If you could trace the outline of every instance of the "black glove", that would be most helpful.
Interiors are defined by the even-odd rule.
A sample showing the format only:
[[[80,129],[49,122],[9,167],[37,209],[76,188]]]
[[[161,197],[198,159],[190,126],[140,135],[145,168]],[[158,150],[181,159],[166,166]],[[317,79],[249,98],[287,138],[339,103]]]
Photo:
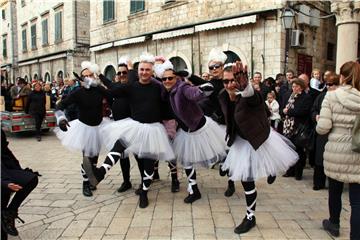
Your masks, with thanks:
[[[182,70],[175,72],[175,75],[186,78],[189,78],[191,75],[187,69],[183,69],[185,70]]]
[[[37,171],[33,171],[33,170],[29,168],[25,168],[24,171],[27,171],[32,173],[38,176],[43,176]]]
[[[213,85],[210,83],[205,83],[201,85],[200,84],[199,89],[205,92],[213,91],[214,89]]]
[[[63,131],[67,131],[68,129],[66,128],[71,126],[69,125],[67,120],[64,119],[60,121],[59,124],[59,128]]]

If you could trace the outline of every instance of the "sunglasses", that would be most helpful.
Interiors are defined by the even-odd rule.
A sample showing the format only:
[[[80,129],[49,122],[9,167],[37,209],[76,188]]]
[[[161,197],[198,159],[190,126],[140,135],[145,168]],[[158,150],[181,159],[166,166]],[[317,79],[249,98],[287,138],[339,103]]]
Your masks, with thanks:
[[[215,64],[210,66],[209,65],[209,70],[212,70],[220,68],[222,65],[220,64]]]
[[[161,78],[161,81],[164,82],[167,80],[171,81],[175,79],[175,77],[171,76],[172,77],[167,77]]]
[[[118,74],[116,75],[127,75],[127,71],[120,71],[116,73]]]
[[[233,83],[235,82],[235,79],[223,79],[222,82],[223,80],[223,84],[228,85],[226,84]]]

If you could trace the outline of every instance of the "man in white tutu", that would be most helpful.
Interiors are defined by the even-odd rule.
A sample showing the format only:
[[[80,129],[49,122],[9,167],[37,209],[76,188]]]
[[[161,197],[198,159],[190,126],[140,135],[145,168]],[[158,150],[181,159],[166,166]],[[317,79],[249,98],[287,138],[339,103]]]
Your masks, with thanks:
[[[70,150],[79,151],[83,152],[83,163],[81,166],[81,171],[83,179],[83,196],[93,196],[91,189],[95,191],[96,187],[90,184],[89,180],[83,168],[84,164],[96,165],[102,144],[100,134],[100,127],[103,123],[103,99],[105,96],[102,90],[99,89],[100,82],[96,75],[99,69],[97,65],[87,61],[81,62],[81,73],[83,84],[83,86],[69,95],[57,105],[57,109],[55,113],[57,118],[57,122],[60,129],[56,128],[55,131],[57,136],[63,145]],[[71,104],[77,105],[79,109],[79,118],[75,120],[68,122],[63,111]]]
[[[256,225],[255,212],[257,192],[255,186],[255,181],[261,177],[275,176],[279,172],[284,171],[298,160],[298,154],[290,147],[292,144],[279,134],[272,130],[267,119],[266,106],[259,92],[255,91],[249,82],[247,76],[247,68],[242,65],[240,61],[235,64],[225,68],[224,73],[223,82],[225,89],[220,93],[219,98],[222,110],[224,114],[227,128],[226,130],[228,143],[230,150],[222,167],[222,171],[229,171],[229,178],[233,181],[241,181],[244,189],[247,207],[246,215],[241,224],[235,228],[234,232],[238,234],[247,232]]]
[[[116,149],[108,154],[104,162],[100,168],[93,167],[89,165],[85,166],[86,173],[89,174],[89,178],[92,184],[97,184],[104,178],[106,173],[113,167],[123,154],[134,153],[137,160],[142,179],[142,189],[139,195],[139,208],[146,208],[148,205],[148,199],[147,194],[153,178],[154,172],[154,164],[157,159],[168,161],[174,160],[175,156],[169,141],[165,128],[160,122],[165,119],[168,107],[166,103],[161,97],[162,87],[160,83],[152,77],[153,71],[154,57],[147,53],[140,56],[140,62],[138,70],[139,80],[127,85],[121,85],[114,89],[106,90],[115,98],[121,96],[127,98],[130,105],[131,114],[131,118],[121,120],[121,124],[118,124],[115,132],[117,140],[115,144]]]
[[[173,67],[170,61],[165,61],[158,69],[157,75],[161,80],[168,93],[167,97],[174,114],[174,117],[178,123],[179,128],[175,136],[173,143],[174,151],[178,161],[184,166],[188,181],[188,190],[189,194],[184,200],[185,203],[192,203],[202,197],[196,181],[196,173],[194,165],[201,165],[207,167],[213,163],[226,156],[226,145],[223,132],[219,125],[209,117],[205,117],[203,112],[197,102],[202,98],[206,97],[206,93],[211,93],[213,89],[212,84],[208,83],[198,86],[192,86],[181,79],[176,77]]]

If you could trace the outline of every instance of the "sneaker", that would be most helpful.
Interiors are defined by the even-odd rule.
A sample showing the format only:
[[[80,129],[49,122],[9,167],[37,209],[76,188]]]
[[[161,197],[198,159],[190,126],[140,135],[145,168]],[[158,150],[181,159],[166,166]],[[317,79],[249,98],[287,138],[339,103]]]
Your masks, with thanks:
[[[179,183],[178,179],[174,179],[176,180],[172,180],[171,188],[171,192],[175,193],[173,192],[179,192],[179,187],[180,183]]]
[[[118,187],[117,192],[122,193],[120,192],[124,192],[132,188],[132,186],[131,182],[123,182],[119,188]]]
[[[201,194],[197,187],[197,185],[193,185],[195,186],[192,186],[193,190],[193,194],[189,194],[184,200],[184,202],[190,204],[188,203],[193,203],[195,201],[199,199],[201,199]]]
[[[255,216],[253,216],[250,221],[246,216],[243,220],[241,224],[234,229],[234,231],[236,234],[240,234],[248,232],[248,231],[256,225],[256,221]]]
[[[91,186],[89,182],[87,181],[83,181],[83,185],[82,192],[84,196],[89,197],[93,196],[91,189]]]
[[[2,219],[1,223],[2,227],[3,230],[10,235],[14,236],[18,236],[18,231],[15,226],[15,219],[18,218],[23,224],[24,222],[20,217],[19,219],[18,214],[16,211],[7,209],[6,210],[2,210]]]
[[[155,170],[154,172],[153,179],[152,179],[155,183],[155,181],[159,181],[160,179],[159,173],[158,170]]]
[[[276,181],[276,176],[273,176],[271,175],[267,177],[267,183],[270,184],[274,183],[275,179]]]
[[[229,180],[228,183],[228,187],[224,194],[226,197],[231,197],[235,192],[235,185],[233,181],[231,180]]]
[[[135,194],[137,195],[141,195],[140,194],[142,191],[142,184],[140,184],[138,188],[138,189],[135,190]]]
[[[322,223],[324,230],[325,230],[331,234],[332,236],[337,237],[339,236],[339,231],[340,225],[338,224],[334,224],[329,221],[331,220],[325,219],[324,219]]]
[[[142,208],[146,208],[148,205],[149,204],[147,195],[147,191],[141,191],[140,195],[139,196],[139,207]]]

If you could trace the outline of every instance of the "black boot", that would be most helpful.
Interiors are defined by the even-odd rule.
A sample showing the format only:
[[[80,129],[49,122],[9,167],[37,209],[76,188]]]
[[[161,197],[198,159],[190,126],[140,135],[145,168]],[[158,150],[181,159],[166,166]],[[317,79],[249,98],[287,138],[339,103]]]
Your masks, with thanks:
[[[148,205],[149,204],[147,194],[148,191],[142,190],[139,196],[139,207],[142,208],[146,208]]]
[[[123,182],[119,188],[116,190],[119,192],[124,192],[132,188],[132,186],[131,182]]]
[[[226,197],[230,197],[234,194],[235,190],[235,186],[234,181],[230,180],[228,180],[228,187],[224,194]]]
[[[159,173],[157,168],[156,170],[154,170],[153,182],[154,181],[159,181],[160,179]]]
[[[274,183],[274,182],[276,178],[276,176],[269,175],[267,178],[267,183],[270,184]]]
[[[241,224],[234,229],[234,231],[236,234],[240,234],[248,232],[248,231],[256,225],[256,221],[255,216],[252,216],[251,220],[249,220],[246,216],[243,220]]]
[[[141,183],[138,188],[138,189],[135,190],[135,194],[137,195],[141,195],[140,194],[142,191],[142,183]]]
[[[185,203],[192,203],[197,200],[201,198],[201,194],[197,186],[197,184],[193,185],[192,186],[193,193],[188,195],[184,200]]]
[[[91,189],[91,185],[90,185],[89,181],[83,181],[83,187],[82,192],[84,196],[89,197],[93,196]]]
[[[295,167],[293,166],[289,168],[283,176],[284,177],[294,177],[295,175]]]
[[[38,139],[36,140],[40,142],[41,140],[41,135],[39,133],[36,138]]]
[[[24,222],[24,221],[18,217],[18,213],[16,211],[8,209],[4,209],[6,210],[2,210],[2,222],[1,220],[2,228],[3,230],[10,235],[14,236],[18,236],[18,231],[15,226],[15,218],[18,218],[23,224]]]
[[[219,171],[219,175],[223,177],[223,176],[228,175],[229,171],[227,170],[223,171],[222,169],[222,165],[220,163]]]
[[[330,220],[326,219],[324,220],[323,220],[322,224],[324,229],[332,235],[332,236],[337,237],[339,236],[339,231],[340,225],[338,224],[331,223]]]
[[[179,192],[179,187],[180,183],[179,183],[178,179],[172,179],[171,190],[171,192],[175,193],[173,192]]]
[[[95,186],[104,179],[106,171],[105,170],[103,167],[98,168],[94,165],[91,162],[88,157],[82,157],[84,158],[83,162],[83,166],[87,176],[91,184],[91,185]]]

